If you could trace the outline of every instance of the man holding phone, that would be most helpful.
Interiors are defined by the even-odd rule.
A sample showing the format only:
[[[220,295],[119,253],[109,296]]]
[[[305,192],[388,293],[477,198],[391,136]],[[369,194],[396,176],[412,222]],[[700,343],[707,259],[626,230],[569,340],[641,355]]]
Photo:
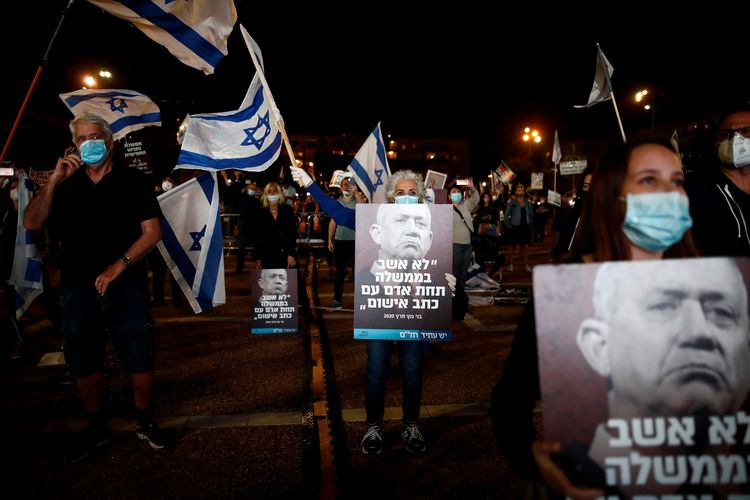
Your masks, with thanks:
[[[67,461],[78,462],[110,441],[102,398],[102,371],[108,334],[130,373],[133,390],[137,436],[148,441],[153,448],[163,448],[167,441],[152,417],[152,397],[155,378],[153,326],[149,306],[148,281],[144,259],[161,238],[159,218],[161,212],[153,190],[142,173],[114,163],[112,132],[108,122],[98,115],[87,113],[73,119],[70,124],[74,144],[57,163],[47,183],[27,207],[23,223],[28,230],[36,230],[46,226],[62,245],[61,288],[65,342],[65,356],[89,416],[90,426],[68,452]]]

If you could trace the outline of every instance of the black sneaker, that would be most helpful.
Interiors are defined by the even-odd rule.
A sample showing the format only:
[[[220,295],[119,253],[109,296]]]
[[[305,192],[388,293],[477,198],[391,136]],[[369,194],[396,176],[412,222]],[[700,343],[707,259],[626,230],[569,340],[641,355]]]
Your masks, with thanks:
[[[150,422],[149,424],[143,425],[136,424],[135,431],[138,438],[148,441],[150,446],[155,449],[161,449],[167,447],[170,443],[167,434],[161,429],[158,426],[155,422]]]
[[[95,431],[90,428],[78,434],[66,453],[65,460],[69,463],[77,463],[82,461],[91,455],[96,450],[105,446],[111,442],[111,437],[106,429],[98,431]]]
[[[383,433],[381,424],[369,424],[365,433],[361,441],[361,448],[363,453],[368,454],[380,454],[383,449]]]
[[[426,451],[426,446],[425,441],[416,424],[410,423],[405,425],[402,431],[402,438],[406,444],[407,451],[411,453],[421,453]]]

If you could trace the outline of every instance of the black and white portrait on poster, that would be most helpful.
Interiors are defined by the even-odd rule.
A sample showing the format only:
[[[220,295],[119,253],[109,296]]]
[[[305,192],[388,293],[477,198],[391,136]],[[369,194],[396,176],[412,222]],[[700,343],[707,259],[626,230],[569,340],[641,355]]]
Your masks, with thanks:
[[[562,449],[557,459],[575,484],[603,488],[606,498],[715,498],[748,498],[750,491],[750,327],[748,317],[748,284],[750,280],[750,259],[726,257],[543,266],[535,268],[533,281],[545,439],[561,442]]]
[[[356,229],[354,339],[422,340],[441,341],[451,340],[451,312],[452,292],[447,275],[452,271],[452,209],[450,205],[406,204],[357,204]]]
[[[251,334],[298,333],[297,302],[297,269],[253,269],[251,273],[251,313],[252,321]]]

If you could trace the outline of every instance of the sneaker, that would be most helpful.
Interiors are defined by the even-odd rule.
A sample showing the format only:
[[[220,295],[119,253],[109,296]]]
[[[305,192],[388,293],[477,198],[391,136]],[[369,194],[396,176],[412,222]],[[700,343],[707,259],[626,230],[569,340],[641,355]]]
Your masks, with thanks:
[[[508,268],[508,272],[513,272],[514,268],[513,270],[513,264],[509,264]]]
[[[525,265],[524,269],[525,271],[530,273],[532,270],[530,266],[529,265]]]
[[[161,449],[168,446],[168,439],[164,431],[160,429],[155,422],[150,422],[149,424],[143,425],[136,424],[135,428],[136,436],[140,439],[147,440],[150,446],[155,449]]]
[[[79,434],[66,452],[65,460],[69,463],[77,463],[82,461],[91,455],[96,450],[105,446],[111,442],[111,437],[106,429],[99,431],[95,431],[89,428]]]
[[[407,451],[411,453],[421,453],[426,451],[426,446],[425,441],[416,424],[406,424],[402,431],[402,438],[406,444]]]
[[[361,441],[361,449],[364,454],[380,454],[383,449],[383,435],[382,426],[379,424],[369,424],[365,433]]]
[[[341,309],[342,307],[342,303],[337,300],[334,299],[330,304],[329,309]]]

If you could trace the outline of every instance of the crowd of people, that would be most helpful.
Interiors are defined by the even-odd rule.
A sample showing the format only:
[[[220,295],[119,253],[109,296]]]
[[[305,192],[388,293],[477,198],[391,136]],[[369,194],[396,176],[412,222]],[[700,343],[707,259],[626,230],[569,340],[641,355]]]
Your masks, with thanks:
[[[670,385],[652,396],[648,360],[633,354],[633,339],[655,325],[643,326],[658,313],[645,314],[644,325],[635,320],[638,304],[629,295],[606,301],[606,291],[595,294],[596,317],[584,320],[577,337],[581,352],[591,368],[607,380],[609,412],[613,418],[660,415],[673,416],[698,408],[722,415],[740,408],[750,389],[750,334],[746,296],[732,296],[743,284],[727,289],[714,283],[742,281],[732,257],[750,256],[750,106],[734,108],[719,120],[715,134],[716,161],[687,177],[674,143],[650,138],[615,147],[582,174],[576,190],[562,195],[560,207],[550,205],[541,190],[530,193],[521,181],[498,192],[478,191],[473,182],[450,182],[446,192],[453,209],[452,288],[454,300],[453,320],[461,320],[467,310],[464,280],[472,259],[484,266],[491,264],[490,275],[502,280],[500,270],[530,272],[528,245],[549,244],[551,263],[610,263],[614,261],[645,261],[651,264],[641,281],[678,262],[670,259],[705,256],[725,257],[707,265],[705,275],[713,288],[706,291],[681,281],[668,293],[659,290],[659,319],[678,308],[673,304],[696,296],[701,307],[693,311],[691,341],[668,340],[685,352],[680,359],[706,360],[709,355],[726,358],[726,374],[713,364],[710,372],[669,379]],[[164,271],[152,252],[161,235],[157,194],[175,188],[176,178],[166,177],[155,187],[141,172],[118,165],[108,122],[87,113],[70,121],[73,146],[59,158],[46,184],[36,194],[26,210],[22,225],[29,230],[46,230],[60,247],[60,299],[66,359],[90,419],[89,427],[67,457],[75,463],[109,442],[105,404],[102,400],[102,371],[106,344],[111,340],[131,375],[137,435],[156,449],[171,444],[153,419],[155,347],[150,308],[163,302]],[[330,191],[314,181],[306,170],[292,166],[291,177],[301,190],[272,181],[260,186],[250,176],[222,173],[223,212],[239,214],[237,274],[243,272],[248,250],[257,269],[298,269],[297,238],[309,233],[306,224],[312,222],[329,249],[335,269],[332,309],[344,306],[344,278],[355,257],[356,204],[368,202],[350,176]],[[532,300],[521,318],[501,377],[492,394],[492,419],[497,441],[515,472],[531,480],[534,498],[591,498],[616,493],[604,480],[600,462],[585,471],[564,466],[561,443],[539,438],[531,413],[541,396],[537,346],[537,328]],[[403,396],[402,436],[408,451],[419,454],[428,448],[419,426],[424,346],[414,341],[366,340],[367,361],[365,384],[367,427],[360,444],[364,454],[380,454],[383,449],[383,400],[392,351],[399,351]],[[414,220],[430,218],[423,205],[431,202],[420,173],[401,169],[391,174],[386,186],[387,203],[404,204],[403,212]],[[10,234],[15,239],[13,181],[1,185],[3,264],[9,262]],[[634,278],[604,264],[599,273],[626,284]],[[388,227],[378,221],[381,231],[372,234],[387,259]],[[304,286],[299,287],[301,308],[309,305]],[[685,323],[669,337],[687,336]],[[581,454],[597,461],[596,450],[586,449]],[[1,271],[8,300],[7,265]],[[666,347],[653,343],[653,356]],[[432,235],[420,235],[428,249]],[[152,271],[153,288],[149,288],[148,269]],[[717,324],[722,335],[710,333]],[[315,214],[310,220],[300,214]]]

